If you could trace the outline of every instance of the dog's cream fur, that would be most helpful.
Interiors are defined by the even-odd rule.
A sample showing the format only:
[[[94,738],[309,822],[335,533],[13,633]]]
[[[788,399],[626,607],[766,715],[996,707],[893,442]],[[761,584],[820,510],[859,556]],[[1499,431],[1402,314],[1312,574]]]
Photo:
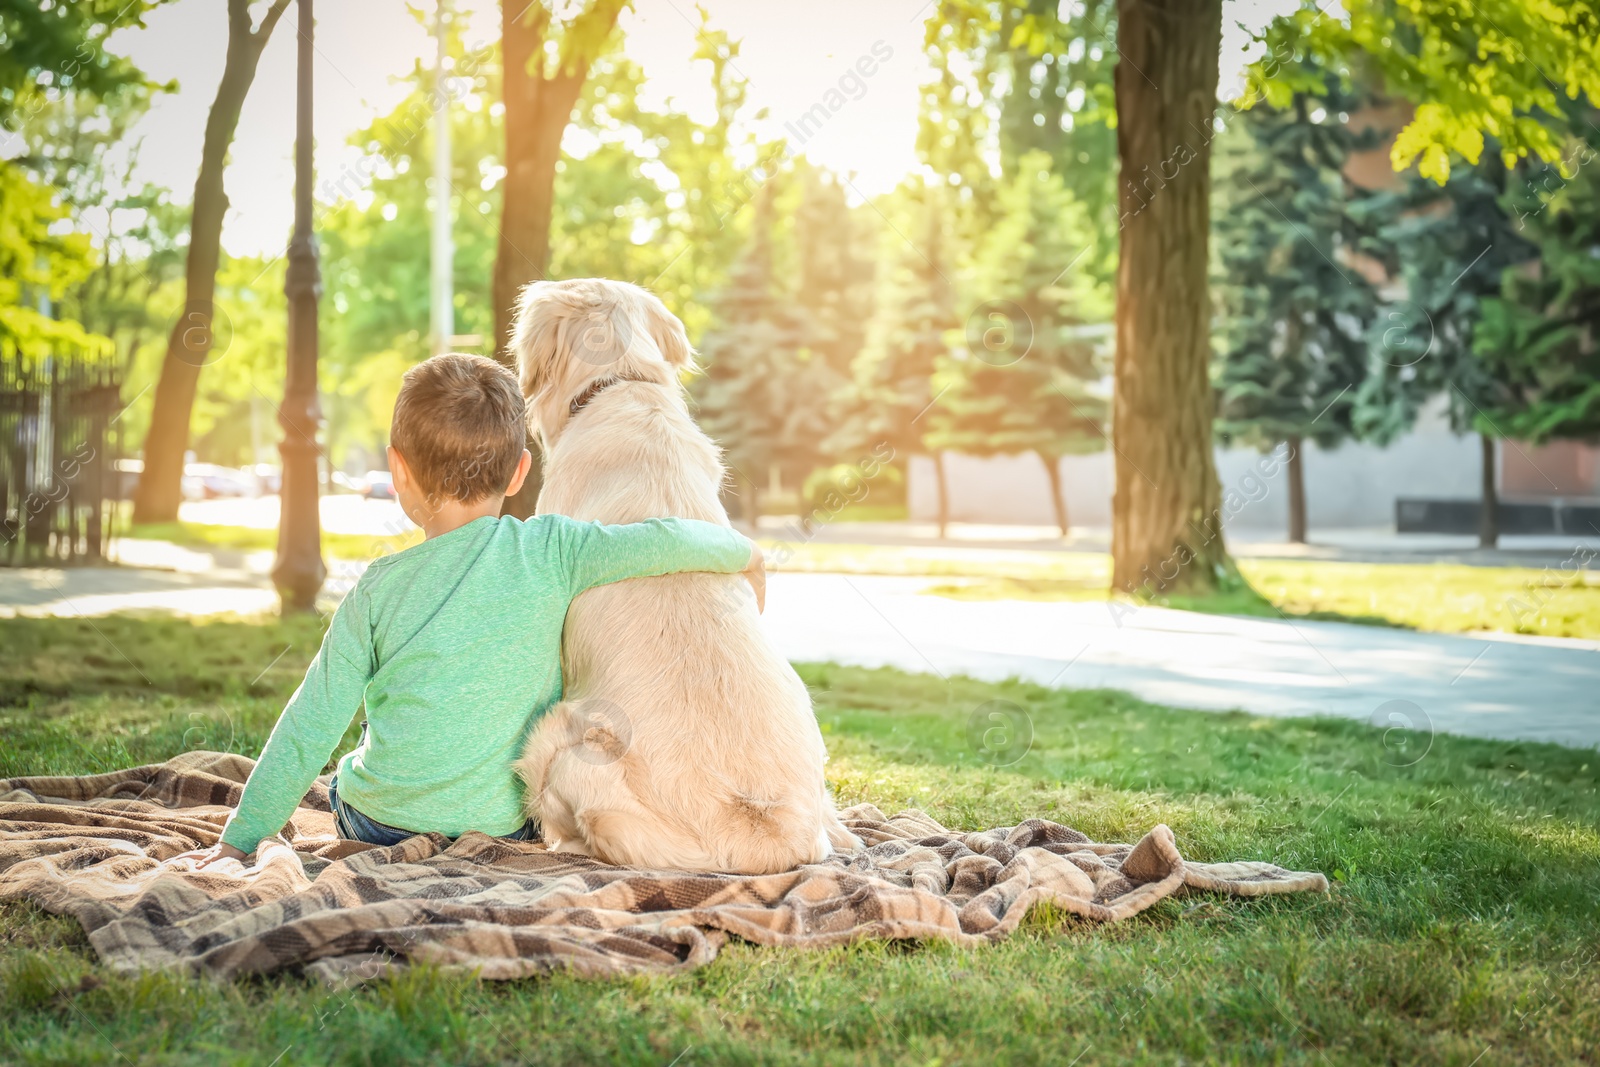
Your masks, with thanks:
[[[529,787],[529,804],[552,847],[628,866],[759,873],[779,872],[861,843],[840,824],[823,778],[826,753],[805,686],[763,633],[752,592],[739,576],[684,574],[620,582],[588,591],[572,602],[562,642],[565,700],[536,724],[517,768]],[[538,511],[613,524],[671,515],[729,525],[718,495],[724,476],[719,450],[691,418],[677,374],[694,358],[681,322],[645,289],[617,281],[586,279],[532,284],[521,295],[513,341],[531,426],[543,442],[546,464]],[[614,380],[574,415],[568,409],[594,383]]]

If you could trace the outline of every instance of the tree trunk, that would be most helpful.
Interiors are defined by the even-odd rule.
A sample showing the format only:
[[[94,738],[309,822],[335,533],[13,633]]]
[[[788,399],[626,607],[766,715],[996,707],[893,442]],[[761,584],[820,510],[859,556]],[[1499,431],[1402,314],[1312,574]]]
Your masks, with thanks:
[[[1207,284],[1210,180],[1209,169],[1219,63],[1221,0],[1117,0],[1120,59],[1114,73],[1120,167],[1119,202],[1122,225],[1117,282],[1114,435],[1117,456],[1113,516],[1114,587],[1129,591],[1209,590],[1229,566],[1220,528],[1221,493],[1212,455],[1213,399],[1208,377],[1210,310]]]
[[[184,309],[172,329],[154,396],[152,416],[144,447],[143,468],[135,491],[133,522],[138,523],[169,522],[177,517],[190,420],[201,368],[227,353],[212,354],[213,340],[215,279],[220,257],[220,231],[229,203],[222,183],[226,157],[263,48],[289,0],[275,0],[255,32],[250,27],[248,0],[229,0],[229,36],[223,75],[206,122],[201,165],[194,190],[189,244],[186,256]]]
[[[937,517],[938,537],[942,540],[946,538],[949,515],[949,498],[944,456],[941,451],[935,451],[932,455],[936,473],[937,495]]]
[[[1495,439],[1487,434],[1480,434],[1482,499],[1480,508],[1479,527],[1480,548],[1495,548],[1498,542],[1499,528],[1498,520],[1497,455]]]
[[[515,371],[516,356],[508,350],[518,294],[528,283],[545,277],[549,262],[555,174],[564,132],[589,71],[589,56],[566,57],[568,41],[563,41],[563,59],[554,76],[545,76],[545,45],[550,15],[543,4],[529,4],[524,0],[501,0],[502,28],[504,126],[506,135],[504,195],[492,290],[495,309],[497,359]],[[589,38],[598,44],[608,36],[622,5],[611,0],[597,0],[567,30],[568,38]],[[520,493],[506,501],[505,514],[525,517],[534,513],[542,481],[542,461],[536,441],[530,436],[527,443],[536,460]],[[575,28],[581,20],[590,20],[587,28]]]
[[[1305,544],[1307,537],[1306,502],[1302,454],[1303,440],[1297,436],[1290,436],[1286,442],[1289,451],[1287,467],[1288,511],[1288,542],[1295,544]]]
[[[1045,468],[1050,488],[1054,514],[1062,538],[1066,539],[1069,535],[1068,514],[1063,492],[1058,458],[1053,458],[1043,453],[1037,453]]]

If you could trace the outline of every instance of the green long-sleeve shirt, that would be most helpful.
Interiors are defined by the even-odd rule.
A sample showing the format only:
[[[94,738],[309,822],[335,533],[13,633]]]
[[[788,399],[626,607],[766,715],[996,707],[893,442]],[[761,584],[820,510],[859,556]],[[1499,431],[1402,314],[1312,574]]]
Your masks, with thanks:
[[[750,563],[749,541],[726,527],[689,520],[663,519],[610,527],[552,515],[528,520],[485,517],[370,565],[335,613],[320,650],[274,728],[221,839],[247,853],[283,826],[330,757],[363,701],[368,725],[363,743],[338,762],[339,798],[376,821],[417,831],[511,833],[525,822],[522,790],[512,768],[532,723],[561,697],[560,643],[567,606],[584,590],[613,581],[687,571],[739,572]]]

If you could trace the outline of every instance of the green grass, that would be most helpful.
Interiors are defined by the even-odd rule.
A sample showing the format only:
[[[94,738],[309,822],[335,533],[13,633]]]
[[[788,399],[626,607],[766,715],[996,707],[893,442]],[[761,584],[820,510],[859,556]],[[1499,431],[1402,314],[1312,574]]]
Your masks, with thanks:
[[[0,905],[0,1064],[590,1063],[1070,1063],[1595,1063],[1600,1043],[1600,752],[1439,736],[1407,767],[1428,739],[1410,738],[1402,760],[1364,723],[1175,711],[1108,691],[1067,692],[808,664],[803,666],[833,758],[829,771],[841,801],[922,807],[952,827],[991,826],[1043,814],[1103,840],[1130,840],[1158,821],[1171,825],[1185,854],[1200,860],[1259,859],[1330,874],[1331,894],[1254,900],[1186,896],[1109,927],[1040,910],[1010,941],[981,949],[877,943],[813,953],[732,944],[714,964],[687,975],[596,982],[563,977],[488,985],[425,969],[350,992],[334,992],[289,973],[225,985],[158,975],[119,977],[99,966],[76,925],[21,904]],[[255,754],[317,644],[316,624],[112,619],[0,621],[0,775],[94,772],[209,746]],[[966,740],[976,709],[991,699],[1015,702],[1033,728],[1032,748],[1013,766],[989,766]]]
[[[1321,619],[1449,633],[1495,631],[1562,637],[1600,638],[1600,572],[1439,564],[1383,564],[1239,559],[1238,568],[1247,585],[1210,595],[1161,597],[1154,602],[1174,608],[1220,614]],[[1109,595],[1109,562],[1097,566],[1074,560],[1062,575],[987,575],[975,581],[931,586],[928,593],[957,599],[1102,600]]]

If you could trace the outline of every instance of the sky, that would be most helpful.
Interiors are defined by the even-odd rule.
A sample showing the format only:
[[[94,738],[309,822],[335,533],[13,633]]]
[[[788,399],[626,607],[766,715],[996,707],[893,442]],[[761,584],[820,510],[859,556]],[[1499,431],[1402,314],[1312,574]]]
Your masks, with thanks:
[[[858,195],[871,196],[887,190],[918,165],[914,147],[919,88],[930,76],[922,50],[923,23],[934,0],[701,0],[713,24],[741,43],[736,68],[747,79],[749,111],[769,113],[756,130],[771,137],[818,102],[865,55],[878,59],[862,90],[803,146],[808,158],[847,176]],[[432,38],[401,0],[321,0],[316,9],[315,126],[318,177],[336,174],[360,158],[347,139],[407,95],[401,80],[419,58],[433,56]],[[177,0],[147,15],[146,28],[121,31],[110,42],[110,50],[126,54],[158,81],[176,80],[177,91],[159,96],[132,136],[140,141],[136,179],[166,186],[187,201],[198,169],[202,131],[224,61],[226,6],[219,0]],[[265,50],[241,116],[224,181],[231,206],[224,225],[223,245],[233,255],[276,254],[286,243],[292,220],[296,8],[289,8]],[[702,118],[711,106],[707,66],[690,61],[699,20],[692,0],[639,0],[621,18],[626,50],[647,75],[644,104],[655,108],[668,100]],[[1225,0],[1222,85],[1236,81],[1247,37],[1234,23],[1262,26],[1273,14],[1294,8],[1294,0]],[[453,0],[467,21],[467,47],[499,35],[499,7],[493,0]],[[434,0],[417,0],[426,11]]]

